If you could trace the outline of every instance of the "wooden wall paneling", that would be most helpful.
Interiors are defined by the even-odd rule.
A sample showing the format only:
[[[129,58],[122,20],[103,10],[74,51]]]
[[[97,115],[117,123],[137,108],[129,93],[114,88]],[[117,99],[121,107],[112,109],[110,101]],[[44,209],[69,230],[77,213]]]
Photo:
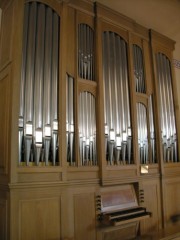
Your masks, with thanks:
[[[1,194],[0,192],[0,198],[1,196],[0,203],[0,239],[7,240],[8,238],[8,230],[7,232],[8,226],[8,206],[7,199],[3,199],[2,195]]]
[[[13,33],[13,27],[14,9],[14,2],[13,0],[11,1],[7,1],[6,3],[2,4],[2,12],[1,23],[0,42],[0,71],[12,61],[12,49],[13,37],[12,39]]]
[[[85,240],[83,239],[91,240],[93,239],[94,240],[96,239],[95,222],[95,207],[94,194],[92,193],[83,193],[85,194],[80,194],[74,195],[74,214],[75,234],[75,239],[80,240]]]
[[[10,130],[10,109],[11,97],[10,92],[11,86],[10,88],[11,74],[11,68],[9,67],[4,70],[0,72],[0,110],[1,108],[0,115],[1,137],[0,140],[0,156],[1,154],[0,163],[0,174],[8,174],[9,167],[10,153],[9,149],[10,143],[10,135],[11,137]]]
[[[20,239],[25,239],[29,240],[34,239],[40,240],[41,239],[60,239],[60,199],[56,198],[49,198],[44,199],[40,199],[22,200],[20,202],[20,230]]]
[[[103,83],[102,78],[103,78],[102,67],[102,31],[101,33],[102,24],[99,18],[97,16],[95,19],[95,69],[95,77],[97,81],[97,91],[96,106],[96,110],[97,138],[97,147],[99,166],[100,167],[99,176],[101,180],[101,182],[104,178],[106,173],[105,172],[105,167],[106,163],[105,158],[105,145],[104,124],[104,103],[103,99],[104,99],[103,87]]]
[[[153,178],[153,175],[150,179],[146,179],[142,177],[141,180],[140,184],[139,193],[142,194],[143,192],[143,195],[140,195],[139,198],[140,205],[146,207],[147,211],[152,213],[151,217],[146,220],[141,221],[141,234],[145,234],[149,232],[149,233],[153,231],[158,231],[162,226],[161,206],[161,199],[160,184],[160,180],[157,178]]]
[[[17,180],[17,175],[18,153],[18,124],[19,110],[20,88],[21,70],[22,52],[22,48],[23,26],[24,4],[24,0],[14,0],[14,13],[13,30],[15,34],[13,36],[13,43],[15,47],[13,47],[12,52],[12,65],[11,86],[11,139],[11,143],[10,150],[11,154],[10,163],[10,171],[11,173],[10,178],[10,182],[16,182]]]
[[[180,179],[179,175],[176,177],[165,177],[163,178],[164,196],[163,194],[164,200],[165,211],[164,216],[164,223],[165,227],[171,226],[175,224],[172,218],[177,215],[180,214]]]
[[[16,185],[11,186],[10,199],[10,223],[11,229],[10,234],[10,239],[17,240],[32,239],[36,240],[53,239],[61,239],[61,208],[62,210],[61,195],[63,194],[63,190],[61,188],[53,186],[52,184],[48,186],[44,184],[44,186],[31,184],[28,185],[24,184],[20,185],[22,186]]]
[[[97,240],[118,240],[122,239],[124,240],[131,239],[135,239],[135,237],[136,237],[139,224],[138,222],[133,222],[135,223],[131,223],[116,227],[109,227],[99,228],[97,231]]]

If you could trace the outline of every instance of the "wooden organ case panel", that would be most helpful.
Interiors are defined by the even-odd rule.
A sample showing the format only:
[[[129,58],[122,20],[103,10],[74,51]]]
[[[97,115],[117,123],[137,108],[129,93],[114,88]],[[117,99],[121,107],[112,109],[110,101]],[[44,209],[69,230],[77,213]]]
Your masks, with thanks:
[[[90,193],[91,194],[84,193],[82,194],[80,194],[74,195],[74,213],[75,239],[81,240],[88,239],[86,240],[96,239],[95,222],[95,213],[94,208],[95,210],[94,194]]]
[[[180,150],[179,152],[180,143],[179,139],[180,135],[180,129],[178,125],[180,119],[179,110],[179,106],[177,94],[177,86],[176,81],[174,75],[174,71],[172,62],[173,58],[173,51],[175,47],[175,42],[167,37],[160,34],[155,31],[151,30],[150,32],[154,77],[155,93],[157,105],[156,104],[157,124],[157,137],[159,138],[158,145],[158,157],[160,162],[162,175],[163,175],[161,183],[162,199],[162,208],[163,206],[162,217],[164,226],[174,225],[173,217],[179,214],[179,204],[175,201],[179,201],[179,192],[178,188],[179,184],[180,164]],[[175,200],[172,201],[174,193],[175,195]]]
[[[148,232],[150,233],[153,231],[159,231],[157,230],[161,229],[162,223],[161,204],[160,187],[160,185],[159,180],[152,177],[152,179],[151,180],[145,179],[142,180],[140,184],[139,191],[139,203],[141,207],[145,206],[147,209],[147,211],[152,213],[151,218],[143,220],[140,224],[141,234],[144,234]],[[153,195],[153,199],[152,201],[152,197]]]

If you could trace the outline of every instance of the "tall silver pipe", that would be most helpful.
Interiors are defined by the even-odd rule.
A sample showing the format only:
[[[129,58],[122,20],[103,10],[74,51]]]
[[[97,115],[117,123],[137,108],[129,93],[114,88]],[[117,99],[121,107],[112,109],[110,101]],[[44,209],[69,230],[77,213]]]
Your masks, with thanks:
[[[154,123],[153,107],[153,104],[152,95],[150,95],[149,100],[149,115],[150,131],[150,137],[151,153],[151,162],[154,163],[155,163],[156,159],[155,158],[155,138]]]
[[[47,10],[46,17],[46,22],[45,41],[45,47],[44,66],[44,124],[50,124],[51,118],[50,120],[51,112],[51,84],[52,70],[51,66],[52,56],[52,11],[49,7]],[[53,95],[53,92],[52,93]]]
[[[25,122],[33,121],[33,99],[34,81],[34,71],[35,67],[34,63],[35,55],[35,48],[36,28],[36,21],[37,7],[37,3],[35,2],[33,2],[29,12],[29,31],[27,47],[27,53],[26,72],[26,83],[25,90],[26,94],[25,103],[25,114],[24,112],[25,118]]]
[[[74,94],[73,90],[74,82],[73,84],[74,79],[70,76],[67,75],[66,78],[66,129],[67,147],[67,161],[71,164],[69,165],[73,165],[73,151],[74,145]],[[81,123],[81,120],[79,116],[79,120]]]
[[[27,53],[26,48],[27,50],[28,36],[28,29],[29,11],[29,5],[27,4],[25,4],[24,15],[24,19],[23,36],[23,49],[22,62],[21,75],[20,92],[20,106],[19,115],[23,120],[24,116],[24,108],[25,100],[24,96],[25,94],[26,76],[26,70],[25,72],[26,67],[26,63]]]
[[[20,92],[20,100],[19,119],[19,158],[19,164],[23,161],[22,156],[23,142],[24,128],[24,113],[25,95],[26,76],[26,70],[25,72],[26,66],[26,59],[27,55],[26,48],[27,50],[28,32],[28,28],[29,10],[29,5],[27,4],[25,4],[24,14],[24,18],[23,37],[23,46],[22,65],[21,73]]]
[[[44,42],[45,22],[45,7],[42,3],[38,5],[37,19],[37,23],[36,44],[35,65],[34,87],[34,136],[41,131],[40,135],[41,134],[43,130],[42,131],[43,121],[43,73],[44,47]],[[40,159],[42,144],[42,140],[41,142],[37,141],[35,136],[36,151],[35,154],[36,165],[38,165]],[[38,133],[37,131],[38,128]]]
[[[58,76],[59,60],[58,62],[59,56],[59,21],[59,17],[54,11],[53,16],[53,37],[52,56],[52,60],[51,58],[52,64],[52,82],[51,87],[52,91],[51,96],[51,111],[52,121],[58,119]]]

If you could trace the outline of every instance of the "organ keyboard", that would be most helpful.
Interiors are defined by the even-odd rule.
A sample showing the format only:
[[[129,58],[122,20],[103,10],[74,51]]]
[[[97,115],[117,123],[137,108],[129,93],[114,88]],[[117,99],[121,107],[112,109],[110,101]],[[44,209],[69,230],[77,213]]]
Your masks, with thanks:
[[[113,191],[103,192],[101,193],[96,196],[96,203],[98,215],[98,218],[100,225],[107,225],[116,226],[128,223],[139,221],[143,219],[151,217],[151,213],[146,211],[146,208],[139,206],[134,188],[134,186],[130,184],[126,185],[122,185],[119,190]]]

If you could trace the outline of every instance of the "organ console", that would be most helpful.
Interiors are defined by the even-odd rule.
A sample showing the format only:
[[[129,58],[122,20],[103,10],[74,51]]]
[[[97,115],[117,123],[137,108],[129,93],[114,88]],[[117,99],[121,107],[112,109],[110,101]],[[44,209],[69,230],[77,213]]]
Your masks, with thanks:
[[[114,227],[126,225],[127,228],[127,224],[135,223],[133,231],[137,233],[138,229],[139,221],[151,217],[151,213],[147,211],[145,207],[141,207],[138,203],[138,199],[136,194],[135,189],[133,184],[125,184],[127,185],[122,185],[118,190],[114,190],[106,192],[103,192],[96,195],[96,202],[97,216],[99,227],[102,228],[106,229],[106,227],[114,226]],[[139,192],[139,199],[141,199],[142,201],[143,196],[143,192]]]

